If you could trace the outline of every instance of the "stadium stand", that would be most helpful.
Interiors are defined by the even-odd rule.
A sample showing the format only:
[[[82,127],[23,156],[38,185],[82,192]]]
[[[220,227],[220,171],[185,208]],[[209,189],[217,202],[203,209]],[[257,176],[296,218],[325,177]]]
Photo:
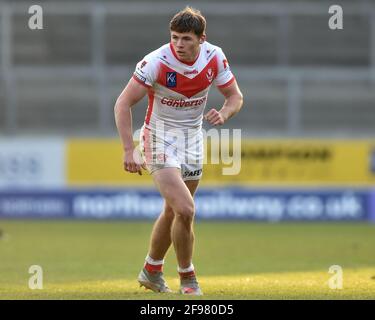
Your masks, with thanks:
[[[228,128],[243,128],[246,135],[323,136],[370,136],[375,134],[375,102],[374,85],[375,39],[374,6],[368,1],[344,2],[344,29],[336,31],[328,29],[328,8],[331,3],[326,1],[242,1],[229,4],[225,1],[201,1],[195,5],[206,14],[208,22],[208,41],[220,45],[226,53],[245,95],[245,111],[228,124]],[[1,6],[12,10],[10,39],[2,29],[0,47],[3,75],[0,87],[0,132],[29,133],[52,132],[65,135],[94,134],[116,135],[112,114],[114,102],[129,78],[136,63],[147,53],[168,41],[168,21],[180,5],[170,0],[161,2],[157,9],[152,2],[86,1],[64,2],[64,7],[56,1],[38,1],[45,6],[44,30],[32,31],[27,26],[28,17],[26,1],[0,1]],[[134,109],[135,125],[140,126],[145,113],[146,100]],[[222,99],[213,89],[207,106],[220,106]],[[11,57],[3,56],[10,44]],[[5,14],[0,14],[0,23],[4,23]],[[5,87],[13,89],[5,95]]]

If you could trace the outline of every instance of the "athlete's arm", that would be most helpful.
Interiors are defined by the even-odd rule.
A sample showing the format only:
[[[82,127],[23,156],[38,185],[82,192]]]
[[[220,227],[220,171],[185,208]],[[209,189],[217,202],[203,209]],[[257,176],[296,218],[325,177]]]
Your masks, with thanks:
[[[204,117],[210,124],[214,125],[221,125],[230,118],[234,115],[239,112],[243,104],[243,96],[237,84],[236,80],[234,80],[233,83],[226,87],[222,88],[218,87],[219,91],[222,93],[225,98],[224,106],[218,111],[216,109],[212,109],[206,113]]]
[[[120,95],[117,100],[114,108],[115,120],[118,132],[122,142],[123,148],[125,153],[124,158],[124,167],[125,171],[128,171],[133,173],[137,172],[141,175],[141,165],[137,164],[133,156],[133,153],[135,148],[133,140],[132,119],[132,115],[131,108],[144,97],[147,93],[148,89],[144,86],[131,78],[127,85]],[[144,169],[145,167],[142,165]]]

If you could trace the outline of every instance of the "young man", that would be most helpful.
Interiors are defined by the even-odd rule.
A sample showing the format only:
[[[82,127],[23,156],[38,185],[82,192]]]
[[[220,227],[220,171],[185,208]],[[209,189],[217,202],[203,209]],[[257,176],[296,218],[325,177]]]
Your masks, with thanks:
[[[221,125],[241,109],[243,98],[223,52],[220,48],[205,41],[206,20],[198,10],[188,7],[175,15],[170,22],[171,42],[148,54],[137,65],[133,76],[117,100],[115,107],[115,120],[124,150],[124,169],[129,172],[142,174],[141,169],[146,169],[151,173],[155,184],[165,201],[163,211],[155,223],[152,231],[149,251],[143,269],[137,278],[140,284],[156,292],[171,292],[163,277],[162,269],[165,256],[172,242],[176,253],[181,284],[180,289],[181,294],[201,295],[202,291],[199,286],[192,261],[194,242],[193,222],[195,210],[193,197],[202,175],[203,147],[202,122],[203,118],[212,125]],[[146,95],[148,93],[148,106],[144,124],[141,131],[140,144],[142,156],[141,162],[137,160],[132,134],[132,119],[131,108]],[[220,110],[212,109],[203,116],[205,106],[209,89],[214,83],[225,98],[224,104]]]

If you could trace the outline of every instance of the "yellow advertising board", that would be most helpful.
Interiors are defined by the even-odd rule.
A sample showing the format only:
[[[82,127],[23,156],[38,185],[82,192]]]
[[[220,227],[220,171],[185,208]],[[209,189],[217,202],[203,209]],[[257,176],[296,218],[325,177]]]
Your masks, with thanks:
[[[331,140],[246,140],[241,141],[241,173],[236,176],[226,176],[221,174],[222,169],[221,165],[208,166],[204,173],[206,181],[220,180],[229,183],[244,183],[252,185],[325,185],[352,185],[356,186],[375,185],[375,142],[359,140],[355,141]]]
[[[139,185],[152,184],[152,178],[144,169],[142,175],[126,172],[123,168],[123,153],[121,143],[118,139],[72,139],[67,142],[66,153],[66,161],[67,165],[66,170],[68,184],[75,186],[99,186],[104,185],[108,186],[129,185]]]
[[[221,184],[228,185],[271,186],[314,185],[318,186],[331,185],[362,186],[375,185],[375,141],[359,140],[261,140],[242,139],[234,148],[215,150],[219,159],[216,164],[212,164],[212,149],[210,143],[206,149],[206,162],[203,173],[202,185],[216,185]],[[72,186],[85,186],[152,185],[152,179],[145,170],[142,175],[128,173],[123,170],[123,154],[121,144],[118,139],[73,139],[67,142],[66,156],[67,166],[66,170],[68,183]]]

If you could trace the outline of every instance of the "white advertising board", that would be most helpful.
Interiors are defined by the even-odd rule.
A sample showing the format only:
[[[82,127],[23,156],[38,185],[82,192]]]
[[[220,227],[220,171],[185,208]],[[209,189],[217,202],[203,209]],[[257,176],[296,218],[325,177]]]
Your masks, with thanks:
[[[32,188],[36,187],[40,188],[61,187],[65,186],[65,144],[64,139],[55,138],[53,139],[27,138],[29,139],[13,138],[8,139],[0,138],[0,189],[19,188]]]

